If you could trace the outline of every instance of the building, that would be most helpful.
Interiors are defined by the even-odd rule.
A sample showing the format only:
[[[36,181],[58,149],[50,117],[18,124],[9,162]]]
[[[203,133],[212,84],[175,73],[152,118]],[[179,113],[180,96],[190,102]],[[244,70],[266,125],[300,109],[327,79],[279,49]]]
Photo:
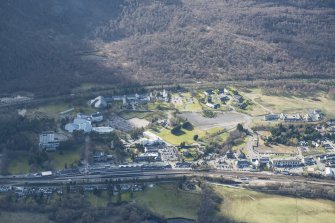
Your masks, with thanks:
[[[335,175],[335,168],[327,167],[325,169],[325,176],[332,177],[334,177]]]
[[[247,104],[243,102],[241,103],[236,103],[236,106],[240,108],[241,109],[245,109],[247,106]]]
[[[157,162],[161,161],[159,154],[160,153],[154,152],[152,153],[143,153],[139,155],[136,157],[135,157],[134,161],[137,162]]]
[[[73,122],[65,125],[65,130],[71,133],[73,133],[75,131],[82,131],[86,133],[88,133],[92,131],[92,125],[90,120],[79,118],[75,118]]]
[[[95,108],[105,108],[107,107],[107,103],[104,97],[103,96],[100,96],[96,97],[96,98],[89,101],[90,106],[94,107]]]
[[[60,143],[59,142],[58,138],[55,137],[55,133],[53,132],[43,132],[43,133],[39,135],[39,147],[41,150],[52,151],[56,151],[56,150]]]
[[[147,145],[151,146],[149,145],[163,144],[164,142],[161,138],[153,133],[149,132],[150,131],[147,131],[143,132],[143,134],[144,138],[140,139],[140,143],[143,145]]]
[[[220,97],[221,102],[224,103],[230,100],[229,96],[228,95],[224,95]]]
[[[203,93],[207,96],[210,96],[214,94],[213,90],[209,89],[207,91],[206,89]]]
[[[270,161],[270,158],[268,157],[261,157],[259,160],[259,164],[262,165],[269,165]]]
[[[322,143],[323,145],[322,144],[323,148],[327,149],[325,150],[330,150],[334,149],[332,144],[329,142],[324,142]]]
[[[265,121],[272,121],[277,120],[281,117],[277,114],[267,114],[269,115],[265,115],[264,118]]]
[[[283,114],[283,112],[280,116],[280,119],[287,122],[298,122],[303,120],[300,114]]]
[[[41,172],[41,176],[43,177],[52,176],[52,171],[43,171],[45,172]]]
[[[304,120],[307,122],[317,122],[322,120],[323,118],[323,112],[322,114],[321,110],[316,109],[311,111],[310,111],[306,114],[304,116]]]
[[[106,162],[107,160],[107,155],[103,152],[96,152],[95,154],[94,152],[93,158],[94,162]]]
[[[218,90],[218,94],[224,94],[225,93],[225,89],[223,88],[219,88]]]
[[[97,113],[93,113],[90,117],[91,121],[94,122],[99,122],[103,121],[103,115],[99,112],[95,112]]]
[[[206,103],[207,106],[213,109],[217,109],[220,108],[220,104],[218,104]]]
[[[114,131],[114,129],[110,127],[93,127],[92,129],[93,131],[98,133],[101,134],[108,134]]]
[[[236,163],[236,167],[240,169],[246,168],[250,167],[251,163],[247,160],[238,160]]]
[[[242,103],[243,101],[243,97],[239,95],[235,95],[234,94],[233,99],[235,102],[236,103]]]
[[[277,167],[297,167],[302,165],[301,160],[297,159],[273,159],[272,162],[272,166]]]
[[[304,160],[304,164],[307,166],[315,165],[316,163],[316,162],[313,157],[305,157]]]

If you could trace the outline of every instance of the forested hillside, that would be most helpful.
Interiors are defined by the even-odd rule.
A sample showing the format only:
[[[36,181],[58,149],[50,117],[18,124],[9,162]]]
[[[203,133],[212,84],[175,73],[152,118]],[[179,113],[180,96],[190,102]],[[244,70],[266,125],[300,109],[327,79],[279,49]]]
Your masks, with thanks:
[[[331,0],[209,0],[102,0],[97,1],[83,0],[5,0],[0,2],[0,66],[1,92],[28,91],[47,94],[66,93],[81,83],[93,82],[98,83],[164,83],[194,80],[242,80],[312,78],[334,78],[335,64],[335,2]]]

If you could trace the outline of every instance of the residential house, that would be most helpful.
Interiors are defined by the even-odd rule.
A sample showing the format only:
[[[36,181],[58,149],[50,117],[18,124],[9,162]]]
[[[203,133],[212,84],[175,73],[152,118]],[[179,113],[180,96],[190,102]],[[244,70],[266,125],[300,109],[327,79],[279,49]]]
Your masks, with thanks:
[[[330,167],[326,167],[325,170],[325,176],[332,177],[334,177],[335,175],[335,168]]]
[[[297,167],[302,165],[301,160],[297,159],[274,159],[270,162],[272,162],[272,166],[277,167]]]
[[[234,102],[237,103],[242,103],[244,99],[243,98],[242,96],[238,95],[234,95],[233,98]]]
[[[206,103],[207,106],[213,109],[217,109],[220,108],[220,104],[218,104]]]
[[[267,114],[269,115],[265,115],[264,118],[265,121],[272,121],[277,120],[281,117],[277,114]]]
[[[230,100],[229,96],[227,95],[222,95],[220,98],[221,102],[224,103]]]
[[[244,160],[238,160],[236,163],[236,167],[240,169],[246,168],[251,166],[251,164],[248,160],[242,159]]]
[[[206,96],[210,96],[214,94],[214,91],[210,89],[206,90],[203,92]]]

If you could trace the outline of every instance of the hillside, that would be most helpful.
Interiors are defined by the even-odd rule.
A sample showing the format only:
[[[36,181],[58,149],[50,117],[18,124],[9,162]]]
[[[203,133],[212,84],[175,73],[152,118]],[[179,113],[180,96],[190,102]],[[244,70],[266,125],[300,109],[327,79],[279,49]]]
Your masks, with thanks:
[[[178,81],[203,80],[215,81],[220,80],[263,80],[306,78],[316,78],[325,79],[334,78],[335,64],[335,3],[331,0],[207,0],[119,0],[115,1],[65,0],[56,1],[34,0],[8,0],[0,2],[0,77],[1,81],[0,92],[5,93],[16,91],[29,91],[46,94],[66,93],[81,83],[108,83],[115,84],[126,83],[169,83]]]

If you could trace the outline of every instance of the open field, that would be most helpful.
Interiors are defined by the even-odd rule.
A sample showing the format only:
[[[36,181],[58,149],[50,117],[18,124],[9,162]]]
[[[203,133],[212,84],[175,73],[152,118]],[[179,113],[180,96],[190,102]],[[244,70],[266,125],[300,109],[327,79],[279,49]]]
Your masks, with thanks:
[[[327,150],[322,147],[317,147],[319,148],[308,148],[308,151],[302,151],[303,156],[307,156],[314,155],[324,154],[327,153]]]
[[[144,192],[134,194],[135,200],[137,205],[141,207],[145,208],[160,216],[167,218],[174,218],[179,217],[191,219],[197,219],[197,212],[200,202],[200,194],[182,191],[179,191],[176,185],[172,184],[161,184],[155,186],[152,188],[146,188]]]
[[[243,150],[244,149],[245,146],[249,139],[249,136],[247,136],[243,139],[242,143],[234,146],[232,148],[233,151],[237,151],[242,150],[244,152],[248,151],[247,150]]]
[[[60,113],[66,111],[70,109],[74,109],[67,114],[69,114],[74,115],[78,113],[84,113],[88,114],[96,112],[97,111],[93,108],[92,108],[87,105],[79,106],[75,106],[70,103],[51,103],[53,104],[44,105],[40,106],[35,109],[28,110],[28,115],[33,116],[39,115],[39,114],[47,116],[47,117],[56,119],[60,117]]]
[[[189,121],[196,127],[203,130],[207,130],[215,127],[219,127],[227,129],[235,128],[238,123],[243,123],[249,120],[249,116],[240,113],[234,112],[227,112],[217,113],[217,116],[213,118],[209,118],[203,117],[202,113],[189,112],[187,113],[183,113],[179,115],[179,116],[188,120]]]
[[[180,145],[180,143],[184,142],[188,144],[191,144],[195,142],[193,138],[195,136],[193,135],[198,135],[200,139],[206,135],[206,132],[197,128],[195,128],[191,131],[184,129],[181,130],[185,133],[184,134],[178,135],[176,135],[172,134],[170,129],[168,129],[162,128],[159,133],[155,133],[165,141],[173,145]]]
[[[72,163],[75,164],[76,164],[76,162],[80,160],[80,151],[76,150],[66,150],[61,152],[60,151],[47,153],[49,154],[48,155],[52,161],[54,168],[58,169],[62,169],[65,167],[65,163],[69,168]]]
[[[220,208],[221,214],[239,221],[251,223],[289,223],[293,222],[314,223],[316,222],[329,223],[333,222],[335,215],[335,202],[326,200],[317,199],[313,200],[313,199],[296,198],[268,194],[246,190],[229,188],[222,186],[213,186],[214,190],[224,198],[224,202],[222,203]]]
[[[17,174],[28,173],[30,171],[30,167],[27,158],[19,157],[17,159],[13,160],[11,160],[8,169],[9,173],[13,174]]]
[[[144,119],[149,116],[153,114],[152,112],[144,112],[128,111],[124,111],[118,114],[118,115],[123,118],[126,119],[126,120],[135,118]]]
[[[128,122],[133,126],[137,128],[143,128],[147,127],[150,123],[150,122],[144,119],[136,118],[131,118],[133,119],[129,119]]]
[[[261,89],[251,89],[251,93],[244,93],[244,95],[264,107],[266,112],[272,111],[274,113],[294,113],[299,112],[306,113],[310,109],[320,109],[325,112],[328,117],[335,117],[335,101],[328,98],[326,94],[320,93],[314,97],[307,97],[303,98],[292,96],[291,97],[285,96],[266,95],[262,94]]]
[[[298,153],[298,151],[296,147],[283,145],[282,144],[272,145],[265,145],[265,143],[264,139],[265,139],[270,136],[271,136],[271,132],[269,131],[258,131],[259,139],[258,148],[257,148],[260,153],[271,153],[286,154],[290,155],[290,154],[294,155]]]
[[[270,145],[268,146],[264,145],[264,140],[262,139],[259,140],[259,144],[258,151],[261,153],[271,153],[286,154],[290,154],[294,155],[298,153],[297,150],[297,148],[292,146],[288,146],[280,144],[276,145]]]

